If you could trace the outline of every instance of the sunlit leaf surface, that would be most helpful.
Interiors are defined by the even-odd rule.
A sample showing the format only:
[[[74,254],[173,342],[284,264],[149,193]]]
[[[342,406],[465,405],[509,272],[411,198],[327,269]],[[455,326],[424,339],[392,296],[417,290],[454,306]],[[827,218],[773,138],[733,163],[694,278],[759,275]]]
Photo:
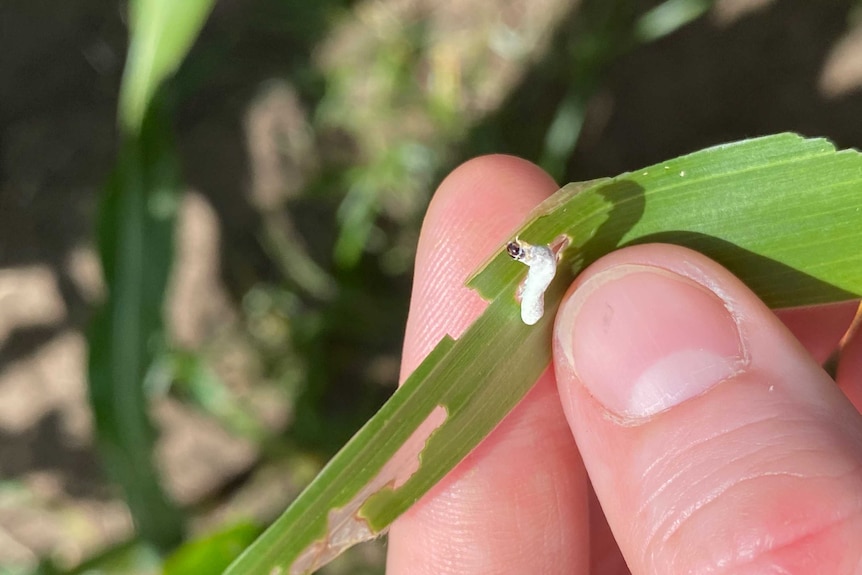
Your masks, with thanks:
[[[157,88],[177,68],[199,32],[214,3],[214,0],[130,0],[129,6],[130,42],[121,91],[119,110],[120,122],[128,132],[133,133],[138,131]]]

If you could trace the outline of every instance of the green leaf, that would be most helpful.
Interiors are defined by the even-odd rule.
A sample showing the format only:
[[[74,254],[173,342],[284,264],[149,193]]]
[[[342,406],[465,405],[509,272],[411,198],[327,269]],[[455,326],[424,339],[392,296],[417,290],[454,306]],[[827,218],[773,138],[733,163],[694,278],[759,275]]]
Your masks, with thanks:
[[[246,523],[231,526],[223,530],[184,544],[171,555],[165,562],[162,575],[219,575],[239,553],[256,538],[262,529],[254,525]]]
[[[214,0],[129,0],[130,40],[120,97],[119,112],[120,123],[127,132],[134,133],[138,131],[148,108],[158,88],[164,80],[176,70],[198,34],[214,4]]]
[[[102,195],[98,242],[108,297],[95,316],[88,333],[89,355],[89,394],[95,418],[97,441],[109,476],[123,487],[131,513],[142,537],[165,550],[182,539],[182,516],[162,491],[151,457],[156,434],[149,421],[143,383],[158,354],[165,349],[162,318],[165,290],[173,256],[173,235],[179,191],[179,170],[168,121],[155,95],[164,80],[177,68],[200,29],[213,4],[212,0],[130,0],[130,43],[121,90],[119,112],[122,142],[115,168]]]
[[[179,192],[178,168],[166,119],[152,111],[147,117],[140,135],[124,138],[116,168],[103,193],[98,238],[101,260],[108,296],[92,323],[88,334],[89,354],[89,393],[95,419],[97,441],[108,475],[123,487],[132,514],[142,537],[166,549],[181,540],[182,524],[180,515],[161,490],[151,456],[156,436],[147,416],[148,405],[143,386],[144,379],[163,345],[162,306],[173,254],[173,232]]]
[[[837,152],[825,139],[806,140],[794,134],[782,134],[712,148],[611,179],[568,185],[537,208],[517,235],[532,244],[548,244],[563,234],[569,238],[557,276],[546,294],[546,314],[535,327],[522,324],[515,293],[526,269],[507,256],[503,246],[469,282],[491,305],[458,340],[444,339],[381,409],[334,458],[279,519],[226,571],[230,574],[308,573],[320,567],[349,546],[380,534],[473,449],[525,395],[549,363],[554,313],[569,283],[588,264],[616,248],[635,243],[662,241],[693,247],[726,265],[773,307],[804,305],[858,298],[862,291],[862,158],[856,151]]]

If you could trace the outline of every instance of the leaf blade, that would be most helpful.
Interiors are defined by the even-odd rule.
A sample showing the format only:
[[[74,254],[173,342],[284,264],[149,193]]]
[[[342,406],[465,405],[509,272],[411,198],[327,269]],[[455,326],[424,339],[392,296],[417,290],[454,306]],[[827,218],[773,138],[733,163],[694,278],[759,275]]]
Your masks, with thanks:
[[[100,257],[108,295],[88,329],[88,374],[90,403],[93,410],[97,441],[108,475],[124,489],[129,507],[142,537],[167,549],[182,539],[182,516],[161,488],[151,454],[157,437],[148,416],[148,402],[143,386],[144,379],[164,338],[162,307],[173,254],[173,232],[179,191],[179,172],[166,119],[157,114],[149,114],[140,135],[126,138],[121,148],[116,168],[103,193],[98,223]]]
[[[177,68],[197,36],[213,6],[215,0],[132,0],[129,13],[131,36],[121,89],[119,108],[120,123],[128,133],[136,133],[140,128],[147,110],[158,88]]]

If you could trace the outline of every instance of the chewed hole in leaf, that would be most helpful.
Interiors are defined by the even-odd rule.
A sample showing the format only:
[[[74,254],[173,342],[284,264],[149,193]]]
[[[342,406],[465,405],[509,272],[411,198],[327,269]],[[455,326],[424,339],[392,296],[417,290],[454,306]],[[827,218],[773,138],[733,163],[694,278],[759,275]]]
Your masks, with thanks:
[[[348,548],[360,542],[370,540],[382,534],[371,529],[365,519],[360,516],[359,511],[367,500],[382,489],[398,489],[418,471],[421,465],[421,454],[430,437],[447,419],[447,410],[438,404],[385,464],[377,475],[372,479],[345,505],[339,508],[330,510],[327,517],[327,532],[324,538],[316,540],[297,556],[290,568],[290,575],[299,575],[313,571],[326,564]]]

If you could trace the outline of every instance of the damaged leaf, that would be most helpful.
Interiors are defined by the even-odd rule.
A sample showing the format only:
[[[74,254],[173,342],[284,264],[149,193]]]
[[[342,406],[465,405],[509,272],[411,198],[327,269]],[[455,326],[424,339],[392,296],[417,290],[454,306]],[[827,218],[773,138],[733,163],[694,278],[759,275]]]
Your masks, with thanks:
[[[508,256],[504,245],[467,283],[491,304],[457,341],[445,337],[377,414],[339,452],[285,513],[226,571],[230,574],[294,575],[313,572],[352,544],[378,536],[485,438],[528,391],[550,362],[552,321],[562,295],[575,276],[591,262],[621,246],[663,241],[693,248],[720,262],[747,283],[766,303],[775,308],[857,299],[862,293],[862,161],[858,151],[836,151],[829,142],[785,133],[711,148],[614,178],[568,185],[535,209],[516,236],[527,243],[545,245],[564,235],[570,241],[559,255],[558,271],[545,295],[545,314],[533,327],[522,323],[516,293],[526,269]]]

